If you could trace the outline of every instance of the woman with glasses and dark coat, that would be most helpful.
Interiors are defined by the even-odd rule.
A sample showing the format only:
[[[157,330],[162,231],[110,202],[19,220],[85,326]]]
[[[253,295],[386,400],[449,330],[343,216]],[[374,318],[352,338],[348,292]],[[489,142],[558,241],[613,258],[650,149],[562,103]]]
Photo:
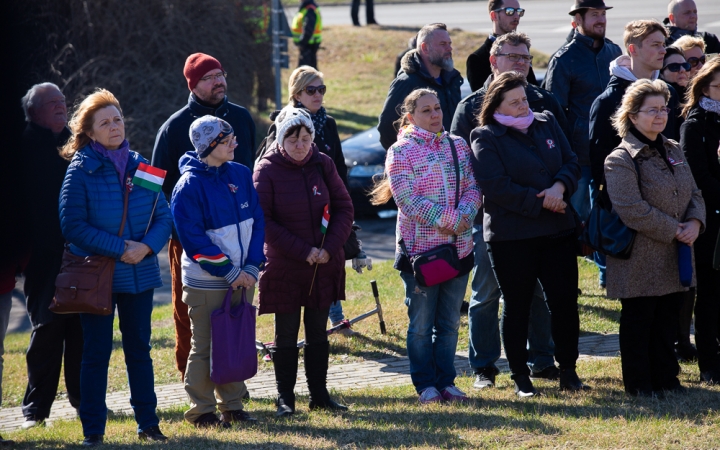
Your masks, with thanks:
[[[668,120],[670,92],[665,81],[641,79],[628,86],[612,122],[622,141],[605,160],[604,171],[607,191],[613,210],[626,226],[637,232],[629,259],[607,256],[607,295],[621,300],[620,343],[623,380],[626,393],[633,396],[659,397],[670,391],[681,393],[685,391],[677,377],[680,369],[673,348],[678,326],[678,317],[685,293],[695,284],[695,276],[688,277],[686,271],[693,268],[691,247],[705,226],[705,205],[680,146],[662,135]]]
[[[680,145],[685,155],[697,185],[701,189],[707,212],[706,232],[700,235],[695,243],[695,266],[697,273],[697,297],[695,307],[695,337],[701,381],[712,384],[720,384],[720,346],[717,341],[720,336],[720,272],[713,269],[713,252],[716,247],[720,228],[720,163],[718,159],[720,146],[720,57],[715,57],[707,62],[688,85],[688,99],[683,111],[685,121],[680,131],[681,138]]]

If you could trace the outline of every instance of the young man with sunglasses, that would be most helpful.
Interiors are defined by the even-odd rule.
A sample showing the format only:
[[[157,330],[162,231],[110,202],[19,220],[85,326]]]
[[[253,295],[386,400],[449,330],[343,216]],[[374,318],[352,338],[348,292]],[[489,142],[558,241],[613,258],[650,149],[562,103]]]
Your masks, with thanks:
[[[682,36],[696,36],[702,38],[705,43],[706,53],[720,53],[720,41],[716,35],[708,32],[701,32],[697,31],[698,11],[694,0],[671,0],[668,5],[668,16],[663,21],[669,34],[666,40],[666,46],[673,44]]]
[[[483,238],[483,214],[477,214],[473,226],[474,252],[474,266],[470,279],[472,291],[468,313],[469,337],[469,364],[475,375],[474,389],[492,388],[499,370],[496,365],[501,353],[501,344],[498,311],[501,293],[490,263],[490,259]],[[532,59],[529,52],[530,40],[526,34],[513,31],[497,37],[490,50],[490,63],[493,71],[482,87],[461,101],[455,113],[450,132],[470,142],[470,131],[479,126],[477,115],[491,82],[502,73],[515,71],[527,76]],[[531,371],[531,378],[558,379],[559,370],[554,363],[554,343],[551,336],[549,310],[545,302],[542,288],[538,283],[532,300],[528,336],[529,351],[527,364]],[[535,112],[551,111],[566,134],[567,120],[559,103],[553,94],[529,83],[526,89],[527,101],[531,110]]]
[[[484,83],[492,73],[490,61],[489,62],[491,48],[497,37],[516,30],[521,18],[525,12],[517,0],[488,0],[488,9],[490,17],[493,24],[493,30],[484,43],[475,51],[468,56],[466,65],[468,81],[473,92],[483,87]],[[537,85],[537,81],[532,69],[531,63],[526,79],[530,84]]]
[[[168,171],[162,189],[169,202],[175,186],[180,178],[179,161],[186,152],[194,150],[189,133],[190,126],[195,119],[208,115],[222,118],[234,129],[237,146],[234,150],[233,161],[241,164],[253,171],[255,147],[255,124],[249,112],[243,107],[229,102],[227,96],[227,74],[218,60],[208,54],[194,53],[187,58],[183,71],[190,93],[187,104],[171,116],[159,129],[152,155],[152,166]],[[168,247],[172,285],[173,314],[176,328],[176,344],[175,348],[176,364],[183,379],[191,346],[191,331],[187,305],[182,301],[183,289],[181,278],[181,259],[183,249],[174,227]],[[242,411],[233,417],[233,421],[256,421]]]

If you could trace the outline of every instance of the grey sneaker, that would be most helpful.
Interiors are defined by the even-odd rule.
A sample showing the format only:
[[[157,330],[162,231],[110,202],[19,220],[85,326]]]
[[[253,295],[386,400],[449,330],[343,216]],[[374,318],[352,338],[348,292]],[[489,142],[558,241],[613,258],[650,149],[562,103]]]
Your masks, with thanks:
[[[473,385],[474,389],[482,389],[490,387],[494,387],[496,375],[500,372],[496,367],[492,366],[491,367],[487,367],[476,369],[475,376],[475,381]]]
[[[419,398],[419,402],[422,404],[438,403],[442,402],[443,398],[440,392],[434,387],[428,387],[421,392]]]

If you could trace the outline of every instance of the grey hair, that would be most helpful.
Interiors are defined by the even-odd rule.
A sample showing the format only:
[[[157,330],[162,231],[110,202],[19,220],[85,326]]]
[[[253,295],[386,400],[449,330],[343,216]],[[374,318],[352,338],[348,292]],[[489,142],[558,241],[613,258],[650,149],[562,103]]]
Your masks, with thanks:
[[[503,46],[506,44],[513,46],[526,45],[529,51],[531,44],[530,39],[527,34],[520,32],[512,31],[501,36],[497,37],[491,48],[490,54],[497,56],[501,51]]]
[[[438,30],[442,30],[447,31],[447,26],[443,23],[434,23],[423,26],[417,34],[416,49],[420,50],[421,45],[425,42],[432,36],[434,32]]]
[[[21,103],[25,116],[26,122],[31,122],[30,111],[35,105],[35,101],[38,94],[43,91],[53,88],[60,92],[62,92],[59,87],[55,84],[50,82],[46,82],[33,85],[22,98]]]

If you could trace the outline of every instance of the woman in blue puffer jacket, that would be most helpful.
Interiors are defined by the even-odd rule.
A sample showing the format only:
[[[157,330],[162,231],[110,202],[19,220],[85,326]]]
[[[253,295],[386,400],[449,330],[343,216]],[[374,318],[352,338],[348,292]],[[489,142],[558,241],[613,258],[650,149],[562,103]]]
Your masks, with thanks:
[[[61,151],[61,156],[71,160],[60,194],[59,209],[62,232],[70,244],[70,252],[80,256],[98,254],[116,258],[113,282],[112,304],[117,307],[133,408],[138,426],[138,438],[159,441],[167,440],[159,428],[152,361],[150,355],[151,315],[154,289],[162,286],[157,256],[170,235],[172,220],[167,202],[163,194],[131,183],[140,163],[150,164],[141,156],[130,149],[126,140],[121,108],[115,96],[107,90],[99,89],[81,102],[69,123],[73,135]],[[81,371],[81,401],[79,412],[85,438],[84,447],[102,444],[107,417],[106,396],[109,361],[111,355],[114,312],[109,315],[80,314],[85,338]],[[127,219],[120,235],[126,189],[128,201]]]

